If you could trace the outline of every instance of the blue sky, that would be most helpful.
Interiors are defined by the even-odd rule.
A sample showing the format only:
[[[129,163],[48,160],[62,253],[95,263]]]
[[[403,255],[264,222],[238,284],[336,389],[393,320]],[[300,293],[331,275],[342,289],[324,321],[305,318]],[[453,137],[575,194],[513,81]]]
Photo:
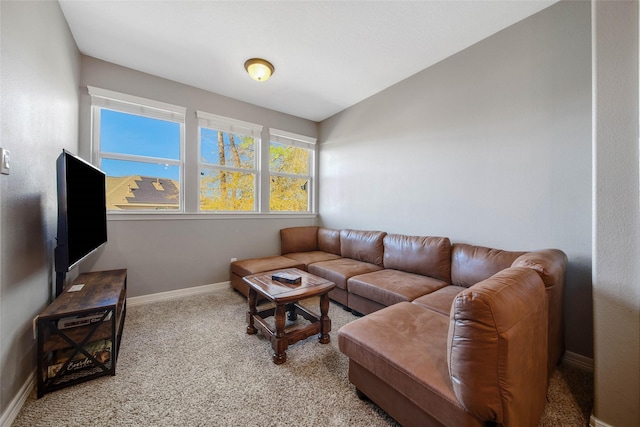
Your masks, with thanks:
[[[100,136],[101,152],[108,152],[147,156],[178,160],[180,156],[180,123],[166,121],[103,109],[101,113]],[[179,180],[179,167],[162,164],[103,159],[101,163],[101,169],[109,176],[120,176],[139,175],[174,179]]]

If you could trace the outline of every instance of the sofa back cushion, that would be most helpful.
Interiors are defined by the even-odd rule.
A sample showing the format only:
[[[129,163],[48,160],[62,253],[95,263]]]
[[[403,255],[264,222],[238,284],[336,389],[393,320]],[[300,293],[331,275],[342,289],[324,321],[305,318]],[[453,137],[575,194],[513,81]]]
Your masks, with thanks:
[[[546,286],[548,287],[563,283],[568,260],[566,255],[563,251],[556,249],[546,249],[538,251],[528,252],[522,255],[515,260],[512,265],[514,267],[528,267],[533,269],[538,272]]]
[[[375,231],[368,231],[344,229],[340,231],[340,252],[342,257],[350,258],[356,260],[373,264],[383,267],[383,255],[384,251],[383,240],[387,232]]]
[[[320,227],[318,230],[318,250],[330,253],[337,255],[341,255],[340,248],[340,230],[333,229]]]
[[[295,227],[285,228],[280,230],[281,246],[281,254],[314,251],[318,250],[318,226],[303,226],[301,227]]]
[[[389,269],[393,269],[435,278],[450,283],[451,279],[451,244],[449,239],[444,237],[409,236],[397,234],[388,234],[383,238],[384,250],[384,268]]]
[[[549,323],[548,327],[549,331],[548,336],[549,343],[548,370],[548,375],[551,376],[565,351],[564,338],[563,315],[563,293],[565,278],[565,273],[567,266],[567,256],[563,251],[556,249],[544,249],[538,251],[528,252],[517,258],[512,265],[514,267],[524,267],[531,268],[539,274],[545,285],[548,298],[548,308],[549,312],[548,319]]]
[[[492,276],[496,273],[511,266],[514,261],[525,252],[513,252],[466,244],[455,243],[452,247],[451,276],[451,283],[458,286],[469,287]]]
[[[471,414],[482,420],[494,421],[497,425],[512,426],[536,426],[544,410],[546,401],[547,377],[547,309],[544,285],[539,275],[530,268],[519,267],[506,269],[458,294],[454,300],[451,310],[447,346],[447,356],[450,376],[455,394],[462,406]]]

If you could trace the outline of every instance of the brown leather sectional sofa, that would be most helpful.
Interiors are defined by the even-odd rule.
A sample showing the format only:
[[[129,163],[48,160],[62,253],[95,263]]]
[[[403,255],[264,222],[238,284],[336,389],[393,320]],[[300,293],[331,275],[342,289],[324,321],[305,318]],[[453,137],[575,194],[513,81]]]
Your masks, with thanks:
[[[242,279],[246,275],[281,268],[299,268],[337,283],[329,297],[347,308],[366,315],[342,327],[338,333],[340,351],[349,357],[349,378],[360,394],[369,398],[403,425],[481,426],[485,425],[536,426],[544,409],[547,381],[563,354],[562,297],[567,258],[561,250],[551,249],[529,252],[514,252],[464,244],[452,244],[447,237],[409,236],[378,231],[340,230],[312,226],[281,229],[281,255],[237,261],[231,264],[231,285],[246,296],[248,290]]]

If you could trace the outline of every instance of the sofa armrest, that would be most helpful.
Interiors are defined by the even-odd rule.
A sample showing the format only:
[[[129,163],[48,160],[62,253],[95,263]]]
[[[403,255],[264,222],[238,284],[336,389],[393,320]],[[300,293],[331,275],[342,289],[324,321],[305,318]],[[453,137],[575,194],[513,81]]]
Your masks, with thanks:
[[[449,372],[455,395],[466,410],[481,420],[492,421],[505,426],[536,426],[544,410],[547,384],[547,305],[544,285],[539,275],[531,269],[519,267],[506,269],[458,294],[451,308],[447,353]]]

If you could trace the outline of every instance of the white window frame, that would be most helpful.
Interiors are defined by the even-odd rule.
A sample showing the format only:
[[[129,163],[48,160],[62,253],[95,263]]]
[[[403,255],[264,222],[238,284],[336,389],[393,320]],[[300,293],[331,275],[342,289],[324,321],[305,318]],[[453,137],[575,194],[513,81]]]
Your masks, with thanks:
[[[303,175],[284,173],[275,173],[270,170],[268,172],[269,176],[278,176],[297,179],[307,179],[309,183],[308,200],[308,211],[303,212],[299,211],[270,211],[279,214],[296,214],[313,213],[316,211],[315,206],[316,183],[317,139],[315,138],[273,128],[269,128],[269,150],[271,142],[274,142],[295,147],[308,149],[310,153],[309,160],[309,175]],[[267,188],[267,194],[270,194]]]
[[[198,157],[198,201],[197,206],[198,212],[208,214],[232,214],[255,213],[260,211],[262,193],[261,182],[262,132],[263,126],[256,124],[214,114],[198,110],[196,114],[198,121],[197,137],[198,143],[197,149]],[[210,170],[254,174],[254,206],[252,211],[202,211],[200,207],[200,182],[203,170]],[[202,128],[247,136],[254,138],[254,167],[251,169],[246,169],[229,166],[215,165],[202,162],[200,154],[201,152],[201,130]]]
[[[107,214],[123,214],[134,213],[155,214],[180,213],[185,212],[185,125],[186,107],[184,107],[95,87],[88,86],[88,92],[91,98],[92,120],[92,163],[100,168],[102,159],[124,160],[151,163],[162,163],[179,167],[179,209],[171,211],[159,210],[148,210],[142,209],[122,211],[109,210]],[[101,113],[103,109],[173,122],[180,124],[180,154],[178,160],[117,153],[102,152],[100,148],[100,133]]]

